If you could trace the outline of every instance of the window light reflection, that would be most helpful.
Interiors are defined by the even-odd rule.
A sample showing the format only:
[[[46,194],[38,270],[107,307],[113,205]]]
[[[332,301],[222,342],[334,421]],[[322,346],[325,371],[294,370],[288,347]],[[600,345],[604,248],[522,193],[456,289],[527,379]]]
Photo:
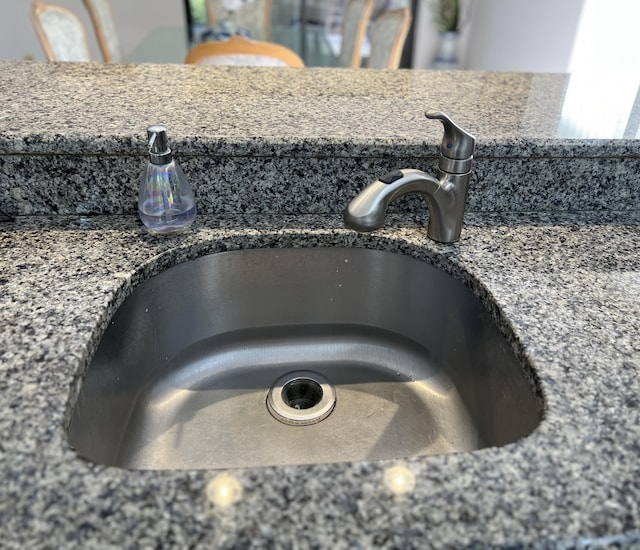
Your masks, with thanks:
[[[636,0],[585,0],[574,43],[569,69],[571,77],[558,130],[558,137],[565,138],[597,139],[636,138],[639,132],[638,115],[634,110],[634,106],[640,98],[640,75],[638,69],[638,52],[640,48],[640,35],[637,31],[637,23],[640,18],[640,3]]]

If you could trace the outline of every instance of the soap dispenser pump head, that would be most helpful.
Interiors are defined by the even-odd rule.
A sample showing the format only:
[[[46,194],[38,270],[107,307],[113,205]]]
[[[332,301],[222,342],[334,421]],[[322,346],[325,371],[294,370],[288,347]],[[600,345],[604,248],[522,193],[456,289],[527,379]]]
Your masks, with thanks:
[[[169,164],[173,158],[172,152],[169,146],[166,127],[159,125],[152,125],[147,128],[149,160],[152,164],[159,165]]]

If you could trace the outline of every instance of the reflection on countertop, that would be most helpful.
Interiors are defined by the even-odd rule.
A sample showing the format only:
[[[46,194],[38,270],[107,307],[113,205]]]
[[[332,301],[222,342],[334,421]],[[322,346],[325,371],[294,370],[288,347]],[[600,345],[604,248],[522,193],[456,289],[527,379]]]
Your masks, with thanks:
[[[608,138],[640,139],[640,74],[612,71],[576,72],[571,74],[562,107],[557,136],[561,138],[576,138],[585,139]]]

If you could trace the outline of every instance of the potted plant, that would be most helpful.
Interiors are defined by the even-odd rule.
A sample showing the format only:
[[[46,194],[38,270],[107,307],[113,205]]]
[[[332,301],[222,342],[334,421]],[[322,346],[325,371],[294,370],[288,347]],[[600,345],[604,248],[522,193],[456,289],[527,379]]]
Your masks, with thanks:
[[[437,0],[435,7],[434,19],[437,27],[440,32],[458,32],[459,16],[460,11],[459,0]]]
[[[439,42],[433,64],[433,68],[452,69],[457,68],[458,62],[458,55],[457,51],[459,39],[460,9],[460,4],[459,0],[436,0],[433,6],[434,10],[434,23],[439,32]]]

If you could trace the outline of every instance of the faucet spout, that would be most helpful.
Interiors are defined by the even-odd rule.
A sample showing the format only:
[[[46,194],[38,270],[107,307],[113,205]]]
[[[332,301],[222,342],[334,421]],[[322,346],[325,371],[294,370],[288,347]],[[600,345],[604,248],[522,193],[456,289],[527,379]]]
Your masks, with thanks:
[[[387,207],[393,200],[410,193],[417,193],[424,198],[430,213],[428,232],[429,237],[437,241],[448,243],[457,241],[460,236],[468,185],[468,174],[463,175],[449,174],[441,171],[439,179],[419,170],[404,169],[394,171],[371,183],[350,202],[344,214],[344,222],[346,226],[360,232],[369,232],[381,228],[384,224]]]
[[[428,236],[434,240],[445,243],[451,243],[459,240],[461,233],[475,145],[475,137],[454,123],[444,112],[427,112],[425,116],[442,122],[445,132],[441,143],[437,178],[415,169],[395,170],[371,183],[350,202],[344,214],[344,222],[346,226],[360,232],[369,232],[383,227],[387,207],[393,200],[409,193],[417,193],[424,198],[429,210]]]

